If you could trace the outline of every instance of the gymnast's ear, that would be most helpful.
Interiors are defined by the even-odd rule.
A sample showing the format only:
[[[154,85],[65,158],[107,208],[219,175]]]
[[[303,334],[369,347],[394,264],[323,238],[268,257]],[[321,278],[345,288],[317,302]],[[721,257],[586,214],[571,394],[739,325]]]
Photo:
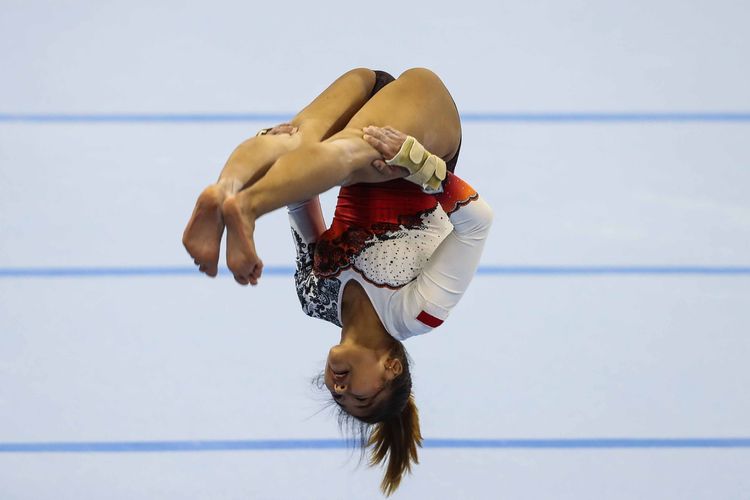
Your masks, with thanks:
[[[401,361],[397,358],[388,358],[385,363],[386,377],[389,381],[394,379],[403,373],[403,365]]]

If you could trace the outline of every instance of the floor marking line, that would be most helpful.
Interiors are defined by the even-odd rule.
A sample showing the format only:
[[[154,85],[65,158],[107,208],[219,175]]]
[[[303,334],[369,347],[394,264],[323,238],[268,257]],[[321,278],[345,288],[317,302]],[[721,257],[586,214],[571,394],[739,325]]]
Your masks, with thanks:
[[[0,453],[130,453],[153,452],[174,452],[278,450],[311,450],[344,449],[350,446],[350,442],[342,439],[296,439],[286,440],[198,440],[174,441],[95,442],[0,443]],[[424,439],[424,448],[477,449],[695,449],[718,448],[750,448],[750,438],[596,438],[560,439]]]
[[[741,123],[750,122],[750,112],[744,111],[730,112],[726,111],[664,112],[644,112],[465,112],[460,114],[463,122],[528,123],[718,123]],[[160,123],[204,123],[263,122],[273,123],[289,121],[295,113],[254,113],[250,112],[228,113],[215,112],[175,113],[7,113],[0,113],[0,123],[29,123],[33,124],[54,123],[124,123],[137,124]]]
[[[705,266],[701,265],[651,266],[634,265],[570,266],[517,265],[513,266],[483,265],[476,270],[479,276],[593,276],[622,275],[707,276],[750,276],[750,266]],[[79,267],[0,267],[0,278],[18,278],[22,279],[39,278],[102,278],[173,276],[196,277],[202,276],[195,267],[189,266],[83,266]],[[263,271],[263,276],[292,276],[295,271],[294,266],[266,266]],[[218,274],[225,277],[231,277],[231,273],[223,267]]]

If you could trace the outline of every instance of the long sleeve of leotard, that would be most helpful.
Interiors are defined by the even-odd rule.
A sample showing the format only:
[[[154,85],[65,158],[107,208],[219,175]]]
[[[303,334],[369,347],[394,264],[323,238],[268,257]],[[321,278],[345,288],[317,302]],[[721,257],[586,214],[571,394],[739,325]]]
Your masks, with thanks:
[[[326,228],[318,196],[309,200],[293,204],[287,207],[296,250],[296,256],[295,285],[302,309],[307,315],[325,320],[340,326],[338,315],[337,302],[340,283],[336,280],[319,279],[313,272],[315,245],[319,238]]]
[[[298,236],[302,243],[308,244],[316,242],[318,238],[326,229],[319,198],[317,197],[287,206],[288,213],[292,229]],[[299,244],[298,246],[298,255],[299,253]]]
[[[477,269],[493,218],[492,210],[470,185],[453,174],[449,174],[443,185],[443,192],[435,196],[449,217],[454,228],[440,244],[416,279],[400,290],[392,298],[389,310],[393,327],[391,333],[401,339],[425,333],[442,324],[467,289]]]

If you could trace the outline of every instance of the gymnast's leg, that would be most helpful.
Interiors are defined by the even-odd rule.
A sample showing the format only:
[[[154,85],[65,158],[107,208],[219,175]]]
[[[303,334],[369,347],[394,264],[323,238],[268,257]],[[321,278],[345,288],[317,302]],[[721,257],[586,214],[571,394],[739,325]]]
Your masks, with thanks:
[[[311,103],[292,119],[290,123],[274,128],[275,133],[254,137],[243,142],[231,154],[216,183],[209,186],[201,193],[183,235],[183,244],[201,271],[212,277],[217,275],[220,243],[224,228],[224,220],[221,208],[225,199],[259,180],[279,157],[305,144],[317,143],[341,129],[369,98],[375,83],[375,72],[361,68],[347,72],[334,82]]]
[[[308,199],[335,186],[364,182],[380,182],[386,180],[371,164],[375,160],[381,158],[379,153],[363,139],[362,129],[368,125],[383,126],[389,125],[418,139],[429,151],[448,160],[455,154],[460,142],[460,120],[451,96],[438,77],[427,69],[409,70],[369,100],[354,116],[345,129],[321,143],[305,145],[279,158],[262,179],[234,196],[228,196],[222,206],[228,229],[227,246],[227,264],[240,284],[256,284],[262,270],[262,263],[255,252],[253,237],[256,217],[294,202]]]

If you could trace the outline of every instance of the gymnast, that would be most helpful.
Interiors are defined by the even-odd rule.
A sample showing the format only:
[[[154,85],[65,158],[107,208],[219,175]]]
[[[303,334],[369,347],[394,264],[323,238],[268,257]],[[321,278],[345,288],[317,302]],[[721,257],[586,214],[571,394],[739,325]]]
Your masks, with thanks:
[[[462,296],[476,271],[492,219],[492,210],[472,187],[453,174],[461,141],[460,118],[451,96],[439,78],[429,70],[419,68],[406,71],[396,79],[383,72],[360,68],[345,73],[288,123],[266,130],[239,145],[231,154],[217,182],[201,192],[182,240],[200,271],[212,277],[217,274],[220,242],[226,225],[226,261],[237,283],[257,285],[264,267],[255,250],[253,236],[256,218],[286,205],[297,252],[296,288],[304,313],[331,322],[341,328],[341,342],[331,348],[319,383],[328,389],[340,410],[340,421],[352,424],[363,448],[371,447],[371,466],[388,461],[381,488],[388,496],[399,486],[402,476],[418,461],[417,447],[422,441],[407,355],[401,341],[439,327]],[[335,186],[341,186],[332,225],[327,229],[317,196]]]

